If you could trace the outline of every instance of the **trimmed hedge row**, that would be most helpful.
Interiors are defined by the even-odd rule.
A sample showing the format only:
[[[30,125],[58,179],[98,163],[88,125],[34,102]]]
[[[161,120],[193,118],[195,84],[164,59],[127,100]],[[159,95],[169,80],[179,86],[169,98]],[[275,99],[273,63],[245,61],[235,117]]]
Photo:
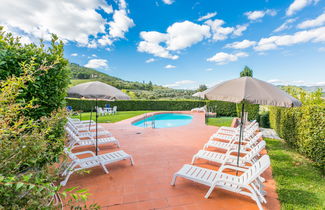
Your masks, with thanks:
[[[213,112],[217,113],[218,116],[231,116],[235,117],[237,114],[236,109],[236,105],[235,103],[220,101],[206,101],[206,104],[208,108],[208,110]]]
[[[322,172],[325,173],[325,105],[310,105],[296,108],[288,108],[270,107],[270,124],[273,129],[277,132],[280,137],[286,140],[288,144],[296,148],[299,152],[304,154],[308,157],[315,161],[317,165],[321,167]]]
[[[106,103],[111,105],[109,106],[117,106],[119,111],[135,111],[140,110],[175,111],[179,111],[190,110],[197,107],[202,107],[206,105],[208,106],[208,110],[216,112],[218,116],[236,116],[236,104],[227,102],[219,101],[195,100],[140,100],[108,101],[104,101],[98,100],[98,106],[104,107]],[[74,111],[81,110],[87,112],[91,111],[91,107],[95,106],[95,100],[86,100],[74,99],[68,98],[70,99],[66,99],[67,105],[72,106]]]
[[[257,104],[251,104],[245,103],[245,108],[244,106],[245,112],[248,112],[248,120],[252,121],[253,120],[258,120],[259,118],[259,105]],[[241,112],[241,104],[236,104],[237,116],[238,117],[242,117],[240,116]]]

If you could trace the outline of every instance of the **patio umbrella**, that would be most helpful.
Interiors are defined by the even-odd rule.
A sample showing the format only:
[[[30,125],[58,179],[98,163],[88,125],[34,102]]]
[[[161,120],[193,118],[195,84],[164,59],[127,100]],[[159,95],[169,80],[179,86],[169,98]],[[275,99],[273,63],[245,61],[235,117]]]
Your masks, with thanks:
[[[226,102],[242,103],[241,112],[240,130],[239,139],[238,153],[237,160],[237,166],[239,165],[240,147],[243,135],[243,119],[245,102],[246,103],[264,105],[278,106],[283,107],[294,107],[301,106],[301,102],[275,86],[266,82],[250,77],[243,77],[231,80],[216,85],[201,93],[201,97],[211,100],[228,101]]]
[[[129,96],[124,93],[120,90],[110,85],[97,81],[93,82],[90,82],[84,83],[71,87],[68,91],[68,95],[69,97],[80,98],[95,98],[96,100],[96,132],[96,156],[98,153],[98,110],[98,106],[97,99],[101,99],[116,100],[116,99],[123,100],[129,100],[130,98]],[[92,116],[92,110],[94,109],[91,109],[91,114],[90,119]],[[90,123],[89,125],[89,130],[90,128]]]

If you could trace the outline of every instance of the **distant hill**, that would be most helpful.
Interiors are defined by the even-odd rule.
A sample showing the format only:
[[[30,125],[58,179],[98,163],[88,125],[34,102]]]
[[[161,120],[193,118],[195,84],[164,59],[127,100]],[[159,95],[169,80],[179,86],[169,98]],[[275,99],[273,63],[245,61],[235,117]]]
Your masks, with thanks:
[[[158,85],[152,84],[151,80],[149,83],[142,82],[138,82],[128,81],[115,77],[109,75],[90,68],[84,67],[74,63],[70,63],[69,66],[70,67],[72,76],[71,81],[71,86],[87,82],[94,81],[100,81],[113,86],[117,88],[122,90],[133,98],[140,99],[167,99],[171,98],[186,99],[193,99],[192,95],[197,91],[191,90],[178,90],[165,87]]]
[[[121,79],[116,77],[111,76],[107,74],[97,71],[93,69],[81,66],[77,64],[71,63],[69,65],[72,75],[72,85],[74,85],[86,82],[93,81],[101,81],[108,84],[113,86],[119,89],[126,89],[133,90],[131,89],[142,90],[152,90],[156,88],[161,89],[166,89],[166,88],[162,86],[154,85],[150,82],[146,83],[127,81]]]

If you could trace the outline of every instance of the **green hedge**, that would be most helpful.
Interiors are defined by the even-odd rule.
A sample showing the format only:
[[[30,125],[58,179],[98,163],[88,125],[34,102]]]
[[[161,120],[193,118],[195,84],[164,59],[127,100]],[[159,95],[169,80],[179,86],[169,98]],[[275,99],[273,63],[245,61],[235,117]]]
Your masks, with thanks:
[[[110,106],[117,106],[119,111],[135,111],[139,110],[170,111],[177,111],[190,110],[197,107],[202,107],[207,105],[209,110],[216,112],[220,116],[236,116],[236,104],[227,102],[217,101],[195,100],[136,100],[114,101],[104,101],[98,100],[98,106],[105,106],[105,104],[110,104]],[[81,110],[87,112],[91,110],[91,107],[95,105],[95,100],[88,100],[72,99],[70,98],[65,101],[67,101],[67,105],[72,106],[74,111]]]
[[[270,107],[270,124],[273,129],[275,129],[279,136],[287,141],[289,145],[295,147],[299,152],[304,154],[308,157],[315,161],[317,165],[321,167],[323,174],[325,171],[325,105],[309,105],[296,108],[288,108]]]
[[[253,120],[258,120],[259,118],[259,105],[257,104],[251,104],[245,103],[245,112],[248,112],[248,120],[252,121]],[[241,109],[241,104],[236,104],[237,116],[238,117],[240,117]]]
[[[231,116],[235,117],[236,115],[236,105],[235,103],[220,101],[206,101],[207,106],[209,111],[211,111],[217,113],[217,116]]]

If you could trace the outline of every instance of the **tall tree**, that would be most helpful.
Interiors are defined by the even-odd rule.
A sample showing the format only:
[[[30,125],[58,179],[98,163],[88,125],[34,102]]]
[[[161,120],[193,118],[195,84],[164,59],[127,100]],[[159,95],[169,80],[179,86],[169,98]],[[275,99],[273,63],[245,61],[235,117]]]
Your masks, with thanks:
[[[199,92],[200,92],[204,91],[208,89],[206,85],[205,84],[201,84],[197,90]]]
[[[246,77],[244,76],[253,77],[253,70],[251,69],[247,66],[245,66],[243,70],[243,71],[240,72],[240,77]]]

